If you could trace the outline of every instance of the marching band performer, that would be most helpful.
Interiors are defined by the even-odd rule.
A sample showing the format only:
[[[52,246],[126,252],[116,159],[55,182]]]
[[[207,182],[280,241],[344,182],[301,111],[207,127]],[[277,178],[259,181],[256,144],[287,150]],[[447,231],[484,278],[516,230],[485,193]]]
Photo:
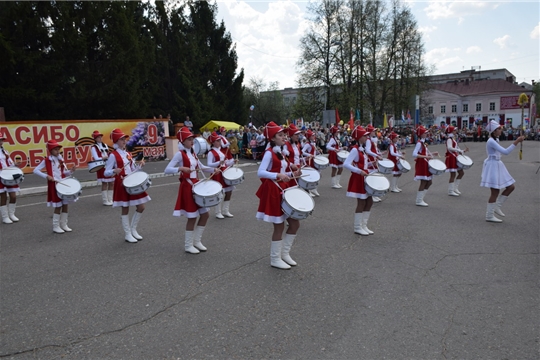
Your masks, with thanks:
[[[191,254],[198,254],[207,250],[201,241],[209,215],[207,207],[199,207],[195,202],[193,195],[193,185],[199,181],[198,176],[198,171],[200,170],[211,173],[214,172],[219,172],[219,169],[205,166],[200,162],[193,148],[194,136],[188,128],[184,126],[178,131],[176,135],[179,142],[178,146],[179,150],[174,156],[165,169],[165,174],[180,174],[179,179],[180,183],[176,202],[173,215],[178,217],[183,216],[187,216],[187,221],[185,229],[185,252]],[[197,223],[197,216],[199,219]]]
[[[331,136],[329,140],[326,145],[327,150],[329,155],[328,159],[332,170],[331,174],[332,188],[336,189],[343,188],[340,184],[340,180],[343,169],[343,163],[338,159],[337,154],[341,149],[338,141],[336,135],[339,129],[335,124],[330,129]]]
[[[378,140],[376,130],[371,124],[367,126],[366,130],[368,134],[367,140],[365,146],[365,151],[368,157],[369,165],[368,163],[369,174],[373,173],[378,172],[377,161],[379,160],[383,160],[382,154],[378,148]],[[379,197],[373,196],[373,202],[380,202],[381,200]]]
[[[217,133],[213,132],[209,137],[209,140],[212,145],[212,147],[208,154],[207,161],[207,166],[213,168],[221,170],[213,176],[213,180],[220,182],[223,187],[225,194],[224,200],[216,206],[216,218],[223,219],[226,217],[232,218],[234,215],[230,213],[229,209],[232,192],[235,188],[235,186],[229,186],[223,181],[222,171],[235,164],[236,161],[231,157],[230,159],[226,159],[226,155],[222,151],[222,139]]]
[[[292,123],[287,129],[287,133],[290,139],[286,141],[284,146],[283,153],[287,158],[293,170],[297,170],[302,166],[301,162],[303,159],[301,151],[301,147],[299,141],[299,134],[302,132]]]
[[[419,138],[413,152],[413,156],[415,159],[415,175],[414,180],[419,180],[420,182],[419,188],[417,193],[416,202],[417,206],[427,207],[429,205],[423,201],[428,189],[432,183],[432,175],[429,171],[428,161],[433,158],[432,154],[428,150],[425,141],[428,133],[426,128],[420,126],[416,129],[416,133]]]
[[[446,131],[448,138],[446,142],[446,156],[445,163],[447,168],[445,172],[450,172],[449,186],[448,191],[448,196],[459,196],[461,193],[458,188],[461,180],[464,175],[463,169],[459,168],[457,162],[457,156],[463,154],[467,150],[461,150],[455,138],[457,133],[457,128],[453,126],[447,126]],[[457,174],[457,180],[456,177],[456,172]]]
[[[101,184],[101,188],[102,198],[103,205],[109,206],[113,205],[113,199],[114,177],[107,177],[104,175],[105,167],[104,167],[96,172],[98,184]],[[106,162],[109,156],[109,149],[107,145],[102,142],[103,135],[97,129],[91,134],[96,144],[91,147],[91,154],[93,160],[102,160]]]
[[[368,132],[361,126],[356,126],[351,135],[358,143],[351,148],[348,156],[344,163],[344,167],[352,172],[348,185],[346,196],[358,199],[354,217],[354,233],[365,236],[375,233],[366,227],[370,216],[370,211],[373,204],[373,197],[367,194],[364,183],[365,176],[369,175],[368,166],[368,157],[360,146],[366,144]]]
[[[68,170],[65,164],[63,158],[60,154],[61,145],[54,140],[49,140],[46,145],[50,155],[43,159],[41,163],[34,169],[33,173],[47,180],[47,207],[54,207],[53,220],[53,232],[59,234],[73,231],[68,226],[68,204],[78,200],[67,200],[59,197],[56,190],[56,182],[59,182],[63,179],[72,175],[77,167],[74,165]],[[46,172],[41,172],[44,168]]]
[[[291,181],[291,177],[301,175],[301,170],[292,171],[288,163],[285,159],[282,153],[282,147],[285,143],[285,135],[282,128],[273,122],[269,122],[264,129],[264,134],[269,141],[271,145],[265,152],[257,173],[262,182],[256,194],[259,199],[259,204],[256,218],[263,221],[273,223],[273,229],[270,259],[271,257],[271,266],[280,269],[289,269],[297,264],[290,256],[289,254],[300,225],[299,219],[287,218],[281,208],[282,196],[283,190],[297,184],[293,181]],[[283,237],[283,231],[285,228],[284,222],[287,221],[289,225]]]
[[[398,180],[402,173],[402,171],[398,168],[397,164],[400,159],[404,159],[405,152],[398,150],[396,144],[399,139],[399,135],[392,131],[389,135],[389,139],[391,140],[391,144],[389,145],[387,157],[390,160],[394,163],[394,167],[392,171],[391,185],[390,190],[391,192],[398,193],[402,191],[397,184]]]
[[[525,139],[523,135],[519,137],[507,148],[502,147],[499,143],[499,137],[502,133],[502,129],[500,125],[497,121],[491,120],[486,129],[489,132],[490,136],[486,144],[487,157],[483,164],[481,183],[480,186],[490,188],[491,193],[488,201],[486,213],[486,221],[498,223],[503,221],[495,216],[494,213],[502,217],[506,215],[501,211],[501,207],[515,188],[515,181],[509,173],[501,159],[502,154],[507,155],[511,153],[519,143]],[[499,195],[501,189],[504,189],[504,191]]]
[[[124,134],[121,129],[114,129],[110,135],[111,139],[116,146],[114,151],[112,151],[107,161],[104,175],[109,177],[114,176],[113,207],[121,207],[121,218],[122,224],[125,234],[125,241],[129,243],[136,243],[144,239],[137,231],[137,226],[141,218],[145,207],[145,203],[151,200],[149,196],[145,191],[139,194],[132,195],[127,192],[123,184],[123,179],[133,173],[141,169],[144,164],[144,159],[137,164],[133,159],[130,153],[126,150],[126,146],[128,135]],[[129,206],[135,206],[136,210],[130,224],[129,215]]]
[[[320,173],[320,171],[314,166],[315,162],[314,163],[314,158],[317,153],[316,136],[312,131],[308,129],[305,135],[307,140],[302,149],[302,155],[303,155],[307,165],[308,166],[315,169]],[[309,191],[312,195],[319,197],[320,195],[316,188]]]
[[[19,220],[15,215],[16,205],[16,201],[17,193],[20,189],[19,185],[5,185],[0,181],[0,212],[2,219],[2,223],[8,224],[12,224],[14,222],[18,222]],[[4,141],[6,138],[4,134],[0,132],[0,172],[4,169],[15,166],[15,164],[9,156],[8,152],[3,146]],[[7,199],[9,195],[9,205]]]

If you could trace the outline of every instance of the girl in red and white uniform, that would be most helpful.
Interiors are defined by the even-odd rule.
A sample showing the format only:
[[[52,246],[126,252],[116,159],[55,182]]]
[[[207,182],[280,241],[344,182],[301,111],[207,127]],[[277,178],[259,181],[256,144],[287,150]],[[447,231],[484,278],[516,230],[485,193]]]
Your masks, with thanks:
[[[428,150],[425,142],[428,132],[423,126],[419,126],[416,131],[418,138],[413,154],[413,158],[415,158],[415,175],[414,180],[419,180],[420,183],[416,199],[416,205],[426,207],[429,205],[423,201],[428,189],[432,183],[432,175],[429,170],[428,161],[433,158],[431,153]]]
[[[137,232],[137,226],[141,218],[145,207],[145,203],[151,200],[148,194],[144,192],[134,195],[129,194],[126,190],[123,184],[123,179],[133,173],[140,169],[144,166],[144,160],[136,164],[131,155],[126,149],[126,143],[129,136],[125,134],[119,129],[114,129],[110,134],[111,139],[116,146],[108,158],[104,175],[109,177],[114,176],[113,207],[121,207],[121,218],[122,224],[125,234],[125,241],[129,243],[136,243],[144,238]],[[135,206],[136,210],[130,222],[129,217],[129,206]]]
[[[299,220],[288,218],[283,212],[281,208],[283,190],[296,185],[296,181],[291,181],[291,177],[301,175],[300,170],[292,171],[288,163],[285,159],[282,153],[282,146],[285,144],[286,138],[282,128],[273,122],[269,122],[264,129],[264,134],[269,141],[271,145],[265,152],[257,173],[262,182],[256,194],[259,199],[259,204],[256,218],[263,221],[273,223],[273,229],[271,249],[271,266],[281,269],[288,269],[298,264],[290,257],[289,253],[295,239],[298,230],[300,226]],[[285,220],[289,225],[283,237],[283,232],[285,228]]]
[[[326,145],[326,148],[329,155],[329,162],[332,169],[331,175],[332,189],[338,189],[343,187],[340,184],[340,180],[343,169],[343,163],[338,159],[337,154],[341,149],[340,144],[336,136],[338,132],[339,128],[335,125],[330,128],[331,135],[329,140]]]
[[[220,129],[220,133],[221,133],[219,136],[221,140],[221,150],[227,160],[233,159],[233,155],[230,150],[231,143],[227,140],[226,135],[227,131],[225,127],[221,127]]]
[[[16,198],[17,194],[20,190],[19,185],[5,185],[0,181],[0,213],[2,218],[2,222],[8,224],[12,224],[13,222],[17,222],[20,220],[15,216],[16,204]],[[4,142],[6,138],[4,134],[0,132],[0,173],[3,169],[16,166],[12,159],[10,158],[9,153],[3,146]],[[7,200],[9,194],[9,205]]]
[[[105,167],[104,167],[96,172],[98,184],[101,184],[102,199],[103,205],[109,206],[113,205],[113,199],[114,177],[107,177],[104,175]],[[103,134],[96,130],[92,133],[95,143],[91,148],[91,154],[93,160],[102,160],[106,162],[109,156],[109,149],[107,145],[102,142]]]
[[[301,132],[293,123],[287,128],[287,132],[289,139],[285,144],[284,148],[282,152],[287,158],[290,164],[295,166],[291,166],[293,170],[301,169],[303,159],[302,154],[301,146],[299,140],[299,136]]]
[[[367,194],[365,187],[365,177],[369,175],[368,164],[368,157],[362,146],[367,142],[367,130],[360,126],[356,126],[353,130],[351,136],[358,143],[352,147],[348,156],[344,163],[344,167],[352,172],[348,186],[346,196],[358,199],[354,219],[354,233],[366,236],[374,233],[366,227],[370,216],[370,211],[373,204],[373,197]]]
[[[446,172],[450,172],[450,177],[449,181],[448,194],[450,196],[458,196],[461,194],[458,189],[460,181],[464,175],[463,169],[459,168],[457,162],[457,156],[464,154],[465,150],[461,150],[456,140],[457,129],[453,126],[448,126],[446,129],[447,136],[446,147],[446,156],[445,163],[447,167]],[[456,172],[457,174],[457,180],[456,177]]]
[[[377,161],[379,160],[383,160],[382,154],[378,148],[378,140],[376,130],[371,124],[367,126],[366,130],[368,134],[367,140],[365,146],[365,151],[368,156],[369,165],[368,163],[369,174],[373,173],[378,172]],[[382,200],[378,197],[373,196],[373,202],[379,202]]]
[[[180,185],[174,210],[173,215],[179,217],[183,216],[187,217],[187,221],[185,229],[185,252],[191,254],[198,254],[207,250],[201,241],[206,224],[209,217],[208,208],[198,206],[195,202],[193,195],[193,185],[199,181],[198,176],[198,171],[200,170],[211,173],[219,171],[217,169],[205,166],[200,162],[193,148],[194,136],[187,127],[182,127],[176,135],[179,142],[178,146],[179,150],[174,156],[165,169],[165,174],[179,174]]]
[[[320,172],[314,165],[314,158],[317,154],[316,136],[311,130],[307,130],[305,135],[308,141],[304,145],[302,149],[302,154],[304,157],[306,165],[316,170],[320,173]],[[320,196],[316,188],[311,190],[310,189],[310,193],[315,196]]]
[[[396,145],[399,139],[399,135],[395,132],[391,132],[388,136],[392,143],[389,145],[387,157],[390,160],[394,163],[394,167],[392,171],[393,176],[391,179],[391,183],[390,192],[398,193],[402,191],[397,184],[398,180],[402,173],[402,171],[398,168],[397,164],[400,159],[404,159],[405,152],[399,151]]]
[[[219,169],[221,171],[214,175],[212,179],[221,183],[225,194],[224,200],[216,206],[215,215],[217,219],[223,219],[226,217],[232,218],[234,216],[229,211],[232,192],[235,188],[235,186],[231,186],[226,184],[223,179],[222,172],[235,163],[235,160],[231,157],[230,159],[226,159],[226,155],[222,151],[222,137],[215,132],[209,136],[209,140],[212,145],[211,149],[208,153],[207,162],[207,166],[215,169]]]
[[[58,195],[56,189],[56,182],[60,181],[65,178],[71,176],[74,172],[76,167],[74,164],[69,170],[65,164],[63,158],[60,154],[61,145],[54,140],[47,141],[46,147],[50,154],[34,169],[33,173],[48,180],[47,199],[47,207],[54,207],[53,220],[53,232],[58,233],[70,232],[73,230],[68,227],[68,204],[78,200],[71,200],[61,199]],[[47,170],[44,174],[43,169]]]

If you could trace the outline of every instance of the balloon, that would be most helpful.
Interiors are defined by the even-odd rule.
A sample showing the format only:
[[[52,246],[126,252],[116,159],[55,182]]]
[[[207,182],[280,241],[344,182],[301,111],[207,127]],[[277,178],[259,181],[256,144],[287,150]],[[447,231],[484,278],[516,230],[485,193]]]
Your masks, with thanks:
[[[340,120],[339,125],[343,125],[344,124],[343,120]]]

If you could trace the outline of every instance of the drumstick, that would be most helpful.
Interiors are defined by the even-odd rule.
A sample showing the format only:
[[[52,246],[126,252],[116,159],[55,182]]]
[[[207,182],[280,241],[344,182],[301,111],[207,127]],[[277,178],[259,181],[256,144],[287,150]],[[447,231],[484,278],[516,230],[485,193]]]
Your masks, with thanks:
[[[71,186],[67,184],[57,180],[54,180],[55,182],[67,187],[71,187]]]

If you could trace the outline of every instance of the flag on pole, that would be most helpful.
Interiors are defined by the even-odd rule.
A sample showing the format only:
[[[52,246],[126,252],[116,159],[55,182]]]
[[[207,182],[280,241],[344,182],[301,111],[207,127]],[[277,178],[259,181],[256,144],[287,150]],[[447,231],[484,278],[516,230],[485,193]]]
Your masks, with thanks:
[[[356,109],[356,115],[355,120],[361,120],[360,116],[360,112],[359,109]]]
[[[404,112],[402,109],[401,115],[401,119],[404,124],[405,121],[405,117]]]
[[[335,112],[336,122],[336,126],[339,125],[340,121],[341,121],[339,116],[339,112],[337,108],[336,108]]]
[[[349,130],[350,128],[351,132],[354,127],[354,115],[353,110],[351,107],[350,114],[350,119],[348,125],[349,123]]]
[[[383,121],[383,128],[387,128],[388,126],[387,116],[385,112],[384,114]]]
[[[373,116],[371,110],[370,113],[370,125],[373,125]]]

